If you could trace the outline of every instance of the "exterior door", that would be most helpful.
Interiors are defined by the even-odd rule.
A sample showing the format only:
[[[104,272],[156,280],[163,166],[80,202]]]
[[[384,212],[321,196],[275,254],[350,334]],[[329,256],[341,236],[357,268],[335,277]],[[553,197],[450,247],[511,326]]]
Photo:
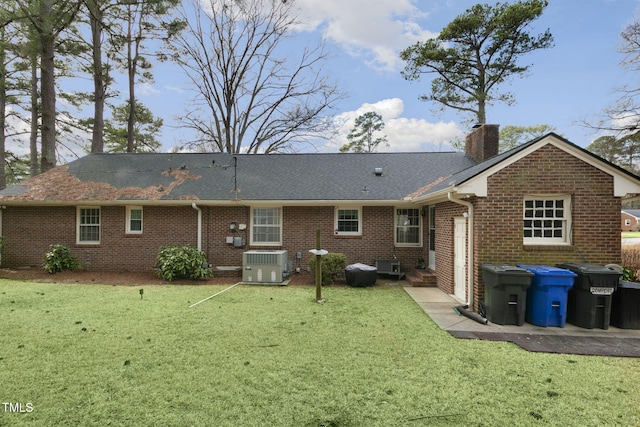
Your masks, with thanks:
[[[466,265],[466,218],[454,218],[454,295],[461,300],[465,301]]]

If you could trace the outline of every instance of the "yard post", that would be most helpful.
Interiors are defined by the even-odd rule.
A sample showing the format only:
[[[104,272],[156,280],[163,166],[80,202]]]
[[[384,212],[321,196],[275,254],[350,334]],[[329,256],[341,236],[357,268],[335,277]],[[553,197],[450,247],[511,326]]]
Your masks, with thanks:
[[[319,303],[323,302],[322,299],[322,266],[321,243],[321,231],[316,229],[316,249],[317,253],[316,258],[316,275],[315,279],[316,283],[316,301]]]

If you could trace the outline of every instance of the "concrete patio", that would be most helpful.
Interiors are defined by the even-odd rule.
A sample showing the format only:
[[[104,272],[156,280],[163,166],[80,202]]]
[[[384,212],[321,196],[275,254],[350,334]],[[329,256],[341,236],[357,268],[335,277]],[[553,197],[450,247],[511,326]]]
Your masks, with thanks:
[[[640,357],[640,330],[622,329],[611,326],[607,329],[586,329],[567,323],[565,327],[541,327],[525,322],[522,326],[512,325],[500,325],[490,322],[483,324],[459,314],[452,308],[462,304],[436,287],[413,287],[407,284],[402,287],[436,324],[442,329],[447,331],[453,336],[459,338],[492,340],[497,341],[510,341],[529,351],[633,357]]]

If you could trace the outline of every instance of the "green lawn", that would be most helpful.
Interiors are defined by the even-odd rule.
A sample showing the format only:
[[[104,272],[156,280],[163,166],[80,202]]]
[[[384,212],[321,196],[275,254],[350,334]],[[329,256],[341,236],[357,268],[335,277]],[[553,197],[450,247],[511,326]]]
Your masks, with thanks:
[[[329,287],[322,290],[327,303],[316,304],[314,287],[279,287],[239,286],[190,309],[189,305],[225,288],[221,286],[146,286],[141,300],[138,287],[32,283],[0,280],[0,402],[0,425],[147,426],[428,426],[560,425],[565,426],[640,425],[640,359],[529,353],[509,343],[455,339],[437,327],[398,285],[359,289]],[[24,413],[9,412],[6,403],[23,403]]]
[[[622,232],[621,235],[622,238],[640,238],[640,232]]]

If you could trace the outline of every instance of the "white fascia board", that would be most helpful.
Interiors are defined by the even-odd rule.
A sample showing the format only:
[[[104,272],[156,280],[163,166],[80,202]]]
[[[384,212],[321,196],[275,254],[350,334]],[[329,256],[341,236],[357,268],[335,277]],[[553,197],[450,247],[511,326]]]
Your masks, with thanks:
[[[529,155],[544,146],[550,144],[558,148],[613,177],[614,181],[614,197],[623,197],[640,194],[640,180],[634,178],[621,172],[607,163],[591,156],[583,151],[552,136],[547,136],[529,147],[495,165],[456,187],[456,193],[463,194],[475,195],[479,197],[487,197],[487,186],[488,178],[492,175]]]

